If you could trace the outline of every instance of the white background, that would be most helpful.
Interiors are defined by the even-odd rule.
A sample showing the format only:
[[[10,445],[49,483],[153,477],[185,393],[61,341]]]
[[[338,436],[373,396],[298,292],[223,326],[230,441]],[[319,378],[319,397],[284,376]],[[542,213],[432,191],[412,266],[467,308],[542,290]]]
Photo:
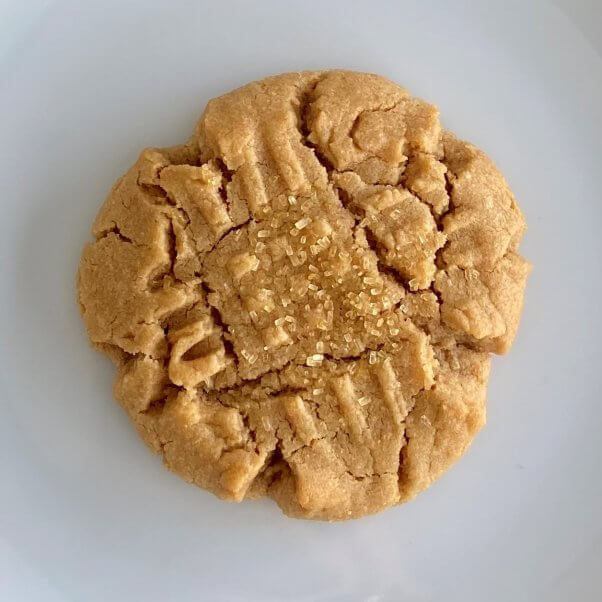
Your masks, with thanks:
[[[343,601],[549,601],[602,599],[602,519],[601,262],[602,75],[600,3],[480,2],[277,1],[147,2],[20,2],[0,4],[0,404],[0,599],[8,601]],[[340,67],[383,73],[441,108],[443,124],[487,150],[506,175],[526,215],[530,228],[521,250],[534,263],[520,334],[509,356],[494,360],[489,397],[489,423],[463,460],[437,484],[412,503],[360,521],[333,524],[286,519],[270,501],[228,505],[170,475],[144,447],[111,396],[112,365],[87,345],[75,302],[74,277],[82,244],[88,239],[91,222],[112,183],[147,145],[167,145],[185,140],[208,99],[264,75],[297,69]]]

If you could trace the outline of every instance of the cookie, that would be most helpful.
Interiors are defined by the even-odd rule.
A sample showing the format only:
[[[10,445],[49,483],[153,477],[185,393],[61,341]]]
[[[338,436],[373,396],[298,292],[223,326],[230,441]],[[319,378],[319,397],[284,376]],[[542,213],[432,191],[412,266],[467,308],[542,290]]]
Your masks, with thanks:
[[[526,224],[504,177],[481,151],[441,128],[437,109],[380,76],[344,71],[289,73],[255,82],[209,102],[190,140],[180,147],[144,149],[136,163],[115,184],[92,226],[95,240],[84,248],[78,274],[78,299],[90,340],[117,363],[115,394],[146,443],[163,457],[165,465],[187,480],[229,501],[270,496],[289,516],[330,520],[360,517],[414,498],[460,457],[485,421],[485,399],[491,353],[505,353],[516,334],[529,265],[517,252]]]

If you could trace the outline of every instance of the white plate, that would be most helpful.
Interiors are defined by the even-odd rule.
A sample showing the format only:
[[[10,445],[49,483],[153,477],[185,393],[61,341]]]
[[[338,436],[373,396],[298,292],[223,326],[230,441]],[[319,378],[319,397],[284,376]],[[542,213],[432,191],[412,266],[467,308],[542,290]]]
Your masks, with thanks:
[[[595,47],[596,2],[583,8],[585,35],[558,9],[541,3],[483,2],[148,2],[17,2],[2,9],[0,38],[1,310],[2,314],[0,456],[0,596],[1,600],[144,601],[415,601],[602,600],[602,505],[601,276],[602,60]],[[342,67],[383,73],[440,107],[444,124],[488,151],[506,174],[531,226],[521,250],[534,263],[520,335],[508,357],[495,359],[489,393],[489,422],[463,461],[415,502],[360,521],[332,524],[287,520],[270,501],[229,505],[169,474],[144,447],[111,396],[112,366],[88,346],[74,299],[74,274],[95,213],[111,185],[146,145],[165,145],[185,140],[207,99],[263,75],[296,69]]]

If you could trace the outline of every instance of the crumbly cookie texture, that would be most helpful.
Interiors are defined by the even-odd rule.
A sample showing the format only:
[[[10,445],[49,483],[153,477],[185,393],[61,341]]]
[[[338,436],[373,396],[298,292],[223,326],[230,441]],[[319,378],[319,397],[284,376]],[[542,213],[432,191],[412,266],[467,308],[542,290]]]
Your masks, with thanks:
[[[114,185],[93,226],[95,241],[84,248],[78,275],[78,298],[90,340],[118,364],[115,394],[149,447],[161,454],[166,465],[186,479],[228,500],[270,496],[291,516],[328,520],[360,517],[413,498],[445,471],[464,451],[485,420],[485,398],[491,352],[504,353],[516,334],[529,265],[517,251],[526,224],[502,175],[481,151],[440,128],[438,110],[382,77],[349,71],[291,73],[255,82],[209,102],[189,142],[179,147],[144,150],[133,167]]]

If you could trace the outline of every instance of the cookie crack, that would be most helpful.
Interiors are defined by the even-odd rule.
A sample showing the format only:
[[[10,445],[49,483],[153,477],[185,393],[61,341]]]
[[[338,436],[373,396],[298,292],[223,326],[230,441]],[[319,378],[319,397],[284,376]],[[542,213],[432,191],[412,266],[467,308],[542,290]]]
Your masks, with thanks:
[[[247,220],[233,227],[221,235],[215,242],[211,249],[207,250],[204,254],[201,261],[201,268],[203,268],[206,260],[211,253],[216,250],[220,243],[226,238],[230,236],[234,236],[236,232],[237,232],[248,226],[252,223],[260,224],[262,220],[258,220],[250,216]],[[200,272],[198,275],[201,276]]]
[[[261,387],[261,381],[267,377],[278,377],[293,365],[302,366],[306,366],[306,360],[302,360],[298,357],[294,357],[288,361],[281,367],[273,370],[269,370],[251,379],[246,379],[239,377],[241,382],[231,387],[206,391],[209,393],[230,394],[239,392],[249,387]],[[321,354],[325,361],[329,361],[338,366],[368,358],[370,353],[379,352],[384,349],[386,343],[383,342],[377,345],[367,345],[361,353],[353,355],[337,356],[326,353]],[[303,392],[307,393],[308,389],[304,387],[292,387],[284,384],[283,386],[272,390],[268,395],[279,395],[283,393],[296,393]]]
[[[377,269],[380,274],[392,280],[397,284],[402,287],[406,294],[409,289],[409,280],[403,277],[403,276],[399,271],[392,267],[385,264],[382,259],[383,252],[381,243],[376,238],[370,230],[359,223],[355,227],[356,230],[362,230],[369,247],[376,257],[377,261]]]
[[[440,434],[440,430],[438,426],[438,423],[441,411],[441,404],[438,404],[434,420],[431,424],[434,430],[433,441],[429,456],[429,461],[428,474],[432,479],[432,472],[433,458],[436,448]]]
[[[445,161],[445,155],[441,162],[446,168],[446,172],[444,173],[445,185],[448,198],[448,206],[445,212],[444,212],[439,216],[435,220],[438,226],[439,231],[445,234],[444,227],[444,221],[447,216],[453,214],[456,209],[453,198],[453,183],[457,176],[451,170],[449,166]],[[435,257],[435,264],[438,269],[442,269],[443,266],[447,266],[447,263],[444,259],[443,254],[449,246],[451,240],[447,239],[443,246],[437,250]]]
[[[148,276],[148,289],[151,293],[162,289],[166,278],[171,278],[172,282],[177,282],[186,286],[187,283],[177,278],[175,271],[175,267],[178,255],[177,250],[176,236],[172,218],[168,218],[168,220],[165,231],[166,239],[166,246],[165,250],[168,256],[168,260],[165,265],[160,265]]]
[[[136,246],[144,246],[140,245],[130,238],[126,236],[122,233],[120,228],[115,220],[111,220],[112,226],[99,232],[95,238],[95,242],[98,242],[112,235],[114,235],[119,241]]]
[[[406,450],[412,438],[409,436],[407,428],[407,422],[410,417],[414,415],[416,404],[416,397],[426,390],[426,387],[422,387],[414,394],[410,396],[409,403],[411,407],[404,419],[402,423],[403,427],[402,443],[399,452],[399,464],[397,472],[398,480],[398,485],[401,486],[401,482],[404,475],[404,467]]]
[[[217,397],[212,400],[225,408],[233,409],[240,415],[242,422],[247,434],[248,440],[246,443],[238,444],[226,447],[222,450],[222,454],[238,449],[248,449],[247,445],[250,444],[256,454],[261,454],[260,444],[257,438],[257,434],[256,430],[252,428],[250,418],[248,412],[243,408],[235,404],[228,403],[223,399]],[[253,480],[254,481],[261,472],[265,469],[269,459],[269,457],[266,453],[266,457],[262,466],[258,471]]]
[[[200,285],[205,295],[206,302],[210,310],[213,321],[221,329],[221,335],[220,339],[227,356],[233,360],[236,372],[238,376],[238,370],[239,360],[238,356],[235,352],[232,342],[225,336],[225,333],[229,332],[229,328],[217,306],[213,305],[210,301],[210,296],[213,291],[207,283],[203,280]]]
[[[403,104],[407,104],[407,98],[403,98],[390,105],[383,105],[383,106],[371,109],[366,109],[360,110],[354,119],[348,131],[347,135],[351,140],[354,147],[362,152],[367,152],[362,148],[360,147],[355,139],[355,136],[360,120],[364,115],[372,113],[387,113],[394,110]],[[377,155],[371,155],[374,157]]]
[[[311,134],[308,121],[308,115],[309,109],[314,99],[312,97],[317,87],[321,81],[327,77],[327,72],[318,77],[315,82],[311,83],[308,89],[298,97],[299,107],[296,112],[297,122],[297,129],[299,133],[301,143],[313,153],[316,159],[324,169],[327,175],[328,180],[330,181],[330,172],[336,170],[327,157],[323,155],[319,149],[308,139]]]

